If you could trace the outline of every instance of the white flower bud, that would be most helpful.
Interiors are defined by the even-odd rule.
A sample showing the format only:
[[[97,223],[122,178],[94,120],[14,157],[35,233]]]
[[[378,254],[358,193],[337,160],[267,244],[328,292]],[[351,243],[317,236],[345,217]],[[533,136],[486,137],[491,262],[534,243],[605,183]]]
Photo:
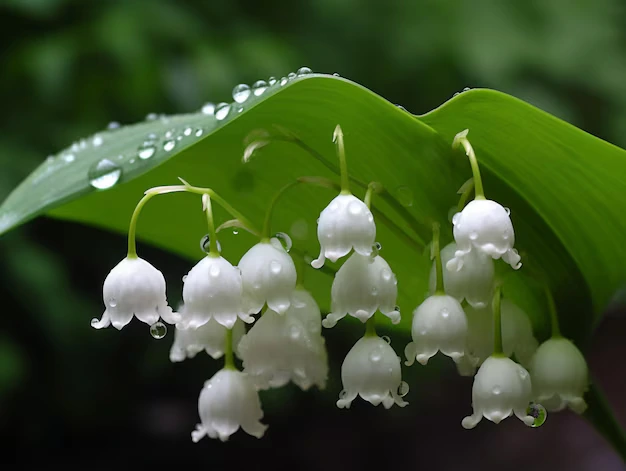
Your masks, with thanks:
[[[358,394],[365,400],[376,406],[382,403],[385,408],[389,409],[394,403],[401,407],[408,405],[398,392],[402,384],[400,360],[391,346],[384,340],[377,336],[365,336],[359,340],[348,353],[342,365],[341,375],[344,388],[337,403],[338,408],[349,408]]]
[[[583,397],[588,388],[589,382],[587,362],[578,348],[570,341],[564,338],[551,338],[538,347],[530,367],[535,401],[541,404],[549,411],[559,411],[567,407],[580,415],[586,410],[587,405]]]
[[[472,250],[476,250],[495,259],[501,258],[513,268],[518,270],[521,266],[519,253],[513,248],[514,242],[514,231],[508,210],[492,200],[479,199],[469,202],[460,213],[456,213],[452,220],[454,226],[453,231],[457,247],[455,257],[447,262],[447,268],[452,271],[461,269],[468,255]]]
[[[104,282],[103,291],[103,299],[106,309],[100,321],[92,319],[91,323],[92,327],[99,329],[107,327],[112,324],[116,329],[121,329],[128,324],[134,315],[137,319],[150,325],[155,324],[161,317],[165,322],[173,324],[177,321],[178,317],[167,304],[165,279],[160,271],[143,259],[126,257],[110,271]]]
[[[254,322],[253,318],[244,312],[242,305],[242,279],[239,270],[221,256],[207,255],[191,269],[184,280],[183,291],[183,299],[185,307],[181,315],[181,321],[179,327],[183,329],[195,329],[205,324],[212,318],[225,327],[232,328],[238,318],[247,323]]]
[[[296,284],[297,277],[294,262],[284,249],[278,239],[273,238],[269,241],[263,241],[250,248],[243,256],[238,265],[241,272],[243,284],[243,297],[244,311],[250,314],[258,313],[267,302],[269,308],[280,314],[285,313],[290,305],[290,298]]]
[[[472,391],[472,398],[473,414],[463,419],[462,426],[467,429],[473,428],[480,422],[483,417],[497,424],[513,414],[529,426],[536,420],[526,412],[532,397],[531,391],[532,389],[530,375],[524,368],[508,358],[501,356],[489,356],[484,362],[475,376]]]
[[[434,294],[427,299],[413,311],[412,336],[413,341],[406,346],[405,353],[407,360],[406,365],[410,366],[416,360],[423,365],[427,364],[428,360],[439,351],[448,356],[457,362],[463,357],[467,338],[468,326],[466,316],[459,302],[451,296]]]
[[[479,308],[486,307],[491,301],[493,297],[494,281],[494,263],[492,258],[476,250],[470,251],[465,257],[464,262],[459,270],[450,270],[446,269],[447,262],[454,258],[457,248],[456,243],[452,242],[444,247],[441,251],[442,264],[444,268],[443,273],[445,292],[460,302],[466,300],[472,307]],[[436,267],[433,261],[430,277],[430,293],[434,295],[436,288]]]
[[[218,359],[223,356],[227,328],[220,324],[212,317],[207,323],[195,329],[190,328],[186,329],[181,329],[177,327],[175,330],[174,341],[170,350],[170,361],[175,362],[180,362],[188,358],[193,358],[198,353],[204,350],[214,359]],[[245,333],[245,328],[243,322],[236,322],[233,327],[233,347],[237,352],[237,347],[241,338]]]
[[[328,206],[322,211],[318,220],[317,234],[321,248],[319,257],[310,264],[315,268],[321,268],[327,258],[333,262],[346,255],[354,248],[357,253],[367,256],[371,254],[376,234],[376,228],[372,213],[365,203],[351,194],[340,194],[332,200]]]
[[[224,368],[216,373],[210,380],[206,381],[199,397],[198,408],[201,424],[196,425],[196,430],[192,432],[192,441],[197,442],[206,435],[225,441],[241,427],[247,433],[258,438],[262,437],[268,427],[260,422],[263,416],[259,396],[252,383],[245,373],[232,369]]]
[[[264,389],[281,387],[292,381],[304,390],[315,384],[321,389],[325,387],[328,371],[327,353],[324,339],[321,335],[321,316],[319,308],[310,294],[302,288],[297,288],[293,294],[291,306],[283,316],[269,309],[263,313],[239,344],[239,350],[244,366],[244,370],[259,389]]]
[[[353,253],[337,272],[332,285],[331,294],[331,311],[322,323],[327,328],[333,327],[337,322],[348,314],[359,319],[364,323],[378,310],[391,319],[392,323],[396,324],[400,322],[400,312],[396,309],[397,289],[397,280],[386,261],[379,255],[374,257]]]
[[[501,321],[503,350],[505,355],[509,357],[514,355],[516,360],[523,366],[528,368],[539,343],[534,336],[530,319],[524,311],[508,299],[504,298],[501,303]],[[480,364],[492,354],[494,341],[493,332],[493,311],[491,305],[481,309],[476,309],[469,306],[465,308],[468,324],[468,332],[466,348],[466,354],[475,366]],[[466,376],[471,376],[475,370],[467,364],[459,365],[459,374]]]

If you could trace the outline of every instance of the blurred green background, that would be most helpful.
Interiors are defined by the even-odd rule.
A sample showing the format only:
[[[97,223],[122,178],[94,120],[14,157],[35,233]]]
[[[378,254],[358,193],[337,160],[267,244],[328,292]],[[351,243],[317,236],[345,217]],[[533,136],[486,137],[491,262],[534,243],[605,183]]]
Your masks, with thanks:
[[[46,157],[78,139],[106,127],[108,122],[132,123],[152,112],[175,113],[198,110],[205,101],[229,101],[233,85],[285,75],[305,64],[317,72],[336,73],[360,83],[416,114],[427,112],[466,87],[488,87],[510,93],[621,147],[626,147],[626,9],[623,0],[504,2],[496,0],[446,1],[318,0],[313,2],[207,1],[135,1],[5,0],[0,3],[0,105],[0,200]],[[587,423],[570,413],[552,414],[542,428],[531,431],[512,419],[498,426],[485,422],[472,432],[461,429],[460,420],[470,412],[471,380],[460,378],[446,361],[404,371],[411,388],[408,408],[386,411],[356,402],[350,412],[335,409],[341,361],[360,333],[339,327],[327,333],[332,369],[327,393],[302,393],[291,387],[262,395],[269,431],[261,442],[239,433],[226,444],[205,440],[194,446],[189,435],[197,420],[196,404],[201,385],[220,366],[205,355],[175,366],[167,358],[172,335],[156,342],[145,325],[132,324],[121,332],[92,330],[89,319],[101,316],[101,285],[107,273],[124,255],[125,241],[121,236],[41,218],[0,239],[0,438],[6,448],[2,458],[23,468],[40,460],[90,469],[138,466],[167,467],[190,464],[235,469],[252,466],[279,469],[372,469],[384,466],[427,466],[431,469],[469,469],[602,470],[624,469],[622,463]],[[626,419],[624,372],[614,370],[626,353],[621,336],[626,324],[618,309],[601,324],[588,355],[592,369],[624,423]],[[180,280],[190,263],[149,247],[141,252],[171,280]],[[172,305],[180,298],[180,282],[168,286]],[[393,338],[399,352],[408,339]]]

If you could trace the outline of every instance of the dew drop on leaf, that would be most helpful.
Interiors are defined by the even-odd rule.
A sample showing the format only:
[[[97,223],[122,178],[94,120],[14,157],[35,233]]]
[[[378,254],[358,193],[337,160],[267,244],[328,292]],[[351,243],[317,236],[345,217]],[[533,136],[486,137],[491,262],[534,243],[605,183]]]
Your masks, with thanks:
[[[276,85],[277,79],[273,76],[268,79],[268,84],[271,86],[273,86],[275,83]]]
[[[312,70],[308,67],[302,67],[297,70],[297,76],[302,76],[307,75],[312,73]]]
[[[231,107],[231,105],[227,103],[219,103],[215,109],[215,118],[219,121],[224,120],[228,115],[230,111]]]
[[[267,82],[263,80],[257,80],[252,86],[252,91],[256,97],[261,95],[267,90],[268,86]]]
[[[172,140],[168,140],[164,143],[163,148],[166,152],[168,152],[174,149],[176,141],[175,143],[175,141],[171,139]]]
[[[251,93],[250,87],[245,84],[240,84],[235,86],[232,92],[232,96],[234,100],[238,103],[244,103],[249,97]]]
[[[214,115],[215,109],[216,108],[214,104],[210,102],[208,102],[202,106],[201,110],[202,114],[210,116]]]
[[[101,160],[92,165],[88,172],[88,178],[91,186],[97,189],[108,189],[114,186],[119,181],[122,174],[122,169],[116,164],[110,160],[106,159],[101,159]]]

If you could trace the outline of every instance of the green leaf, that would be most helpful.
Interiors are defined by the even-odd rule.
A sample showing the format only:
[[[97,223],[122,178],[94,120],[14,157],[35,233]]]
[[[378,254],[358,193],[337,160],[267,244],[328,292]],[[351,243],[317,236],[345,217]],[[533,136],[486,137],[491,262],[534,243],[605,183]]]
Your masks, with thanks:
[[[424,299],[430,264],[426,249],[432,221],[442,224],[443,244],[451,240],[450,210],[458,203],[457,189],[472,175],[465,155],[450,148],[454,135],[467,128],[482,168],[486,195],[510,208],[516,232],[516,243],[526,265],[518,273],[502,266],[506,279],[504,291],[529,312],[541,337],[547,335],[547,313],[540,293],[542,282],[551,285],[559,309],[563,333],[581,345],[587,341],[608,300],[624,282],[626,217],[626,152],[508,95],[488,90],[466,91],[424,117],[411,115],[364,88],[341,78],[310,74],[272,87],[241,105],[234,103],[223,120],[202,113],[163,117],[97,135],[74,145],[37,169],[7,199],[0,209],[0,234],[41,213],[125,233],[133,208],[148,187],[177,183],[178,176],[197,186],[209,186],[261,227],[266,208],[278,189],[301,176],[321,176],[339,181],[332,133],[338,122],[344,130],[350,175],[361,182],[379,181],[387,191],[373,199],[382,253],[399,279],[399,304],[405,313],[400,327],[409,330],[411,310]],[[170,194],[154,198],[141,213],[137,232],[140,239],[196,261],[203,256],[198,243],[207,230],[199,197],[186,194]],[[277,205],[272,228],[292,234],[295,255],[317,255],[316,218],[336,192],[330,189],[297,184]],[[220,232],[223,254],[234,263],[256,241],[251,235]],[[296,137],[302,145],[283,139],[258,148],[248,164],[241,163],[249,135],[264,136],[259,130]],[[119,181],[104,191],[92,186],[94,168],[103,158],[119,168]],[[306,283],[326,309],[329,305],[329,273],[307,269]],[[155,141],[157,150],[139,155],[144,141]],[[354,193],[363,197],[363,185],[353,184]],[[231,217],[216,209],[218,223]],[[125,254],[125,244],[120,241],[120,260]]]

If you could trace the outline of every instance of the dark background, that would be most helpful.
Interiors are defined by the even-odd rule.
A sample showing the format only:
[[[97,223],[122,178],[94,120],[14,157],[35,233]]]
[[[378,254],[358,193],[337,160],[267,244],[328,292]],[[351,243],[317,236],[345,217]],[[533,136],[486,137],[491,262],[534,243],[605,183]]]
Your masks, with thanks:
[[[507,2],[497,1],[389,1],[329,0],[281,2],[243,1],[131,1],[5,0],[0,3],[0,200],[46,156],[114,121],[131,124],[151,112],[177,113],[198,110],[205,101],[229,101],[233,85],[286,74],[305,64],[317,72],[337,72],[360,83],[414,113],[425,113],[465,87],[491,87],[513,94],[617,145],[626,146],[626,11],[623,0]],[[552,414],[540,429],[529,429],[513,418],[497,426],[485,421],[472,431],[462,430],[460,420],[471,411],[471,380],[458,377],[448,361],[435,361],[427,367],[404,370],[411,388],[408,408],[387,411],[357,401],[349,412],[334,406],[339,390],[339,364],[359,334],[340,327],[326,332],[332,366],[327,392],[302,393],[292,387],[261,394],[269,430],[262,441],[237,433],[227,444],[206,440],[194,445],[189,436],[197,420],[196,402],[201,385],[220,365],[205,355],[175,366],[167,360],[172,334],[159,341],[150,338],[147,326],[134,322],[121,332],[92,330],[89,319],[101,316],[101,283],[123,255],[126,241],[122,237],[71,224],[41,218],[0,238],[0,464],[19,470],[41,462],[82,469],[202,467],[208,469],[377,469],[383,468],[553,470],[624,470],[620,459],[584,420],[568,412]],[[601,324],[587,353],[594,375],[605,390],[622,423],[626,423],[623,334],[626,322],[617,308]],[[189,270],[188,262],[146,246],[141,252],[174,281]],[[399,351],[408,339],[395,337],[392,342]],[[173,305],[181,294],[170,288],[169,296]]]

